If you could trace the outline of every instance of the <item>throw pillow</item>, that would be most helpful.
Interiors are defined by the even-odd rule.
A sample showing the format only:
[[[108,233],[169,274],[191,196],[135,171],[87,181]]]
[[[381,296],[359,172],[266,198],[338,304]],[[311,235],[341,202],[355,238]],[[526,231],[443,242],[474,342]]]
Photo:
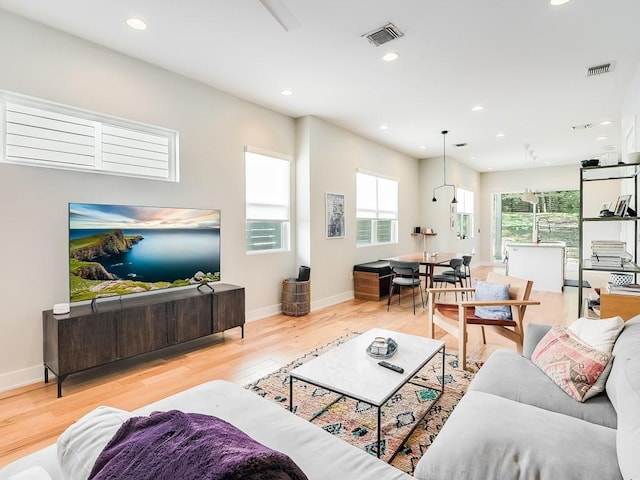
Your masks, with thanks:
[[[574,334],[584,342],[607,353],[611,353],[616,340],[618,336],[624,327],[624,320],[619,316],[606,319],[591,319],[584,317],[579,318],[568,327],[568,330]],[[605,369],[596,382],[585,395],[583,401],[588,399],[604,391],[606,386],[607,379],[612,366],[613,359],[610,360]]]
[[[125,421],[134,416],[129,412],[111,407],[100,406],[88,413],[66,429],[57,440],[57,451],[58,461],[63,478],[67,480],[87,480],[94,464],[100,453]]]
[[[477,281],[475,289],[475,300],[480,301],[494,301],[509,300],[509,284],[496,284],[484,281]],[[507,306],[475,306],[475,316],[487,319],[512,319],[511,307]]]
[[[540,340],[531,357],[532,362],[539,368],[570,396],[578,401],[583,402],[587,393],[596,382],[607,366],[612,356],[583,342],[564,327],[555,324],[544,337]]]
[[[620,333],[624,327],[624,321],[619,315],[618,317],[595,319],[582,317],[569,325],[568,330],[579,338],[579,339],[597,349],[610,353]]]

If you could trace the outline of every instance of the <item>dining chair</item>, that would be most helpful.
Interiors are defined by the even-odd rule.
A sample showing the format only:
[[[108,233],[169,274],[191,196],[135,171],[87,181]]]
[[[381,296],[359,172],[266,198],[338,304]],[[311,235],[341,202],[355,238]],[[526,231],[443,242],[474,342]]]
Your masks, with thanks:
[[[454,288],[458,283],[462,288],[463,286],[461,274],[462,274],[463,259],[458,258],[449,259],[448,266],[451,270],[433,276],[433,283],[436,288],[440,288],[445,291],[442,287],[443,284],[451,284]],[[454,291],[455,299],[457,302],[457,291]]]
[[[413,306],[414,316],[415,314],[415,288],[417,287],[420,292],[421,299],[423,308],[424,308],[424,299],[421,286],[421,281],[419,269],[419,262],[409,262],[393,260],[390,260],[390,267],[392,271],[392,276],[388,301],[387,310],[389,311],[390,302],[395,288],[398,290],[398,302],[400,305],[400,300],[402,287],[412,287]]]
[[[524,332],[523,327],[523,321],[527,306],[540,304],[540,302],[529,300],[533,281],[489,272],[486,282],[476,282],[490,288],[502,286],[505,294],[503,300],[496,300],[497,295],[490,294],[486,297],[477,293],[474,300],[465,300],[452,304],[436,303],[435,294],[449,289],[428,289],[427,307],[428,335],[434,339],[436,325],[449,334],[457,338],[458,342],[458,355],[460,368],[466,369],[466,348],[469,325],[480,325],[482,329],[482,340],[486,345],[485,327],[490,328],[500,335],[515,342],[518,351],[522,352]],[[487,315],[485,311],[497,308],[506,308],[508,315]],[[466,291],[474,291],[473,288],[464,287],[455,289],[461,292]]]
[[[459,278],[461,282],[461,286],[470,287],[471,285],[471,272],[470,267],[472,256],[470,255],[463,255],[462,258],[462,266],[458,271],[454,270],[449,270],[442,273],[445,275],[450,275]],[[464,285],[462,285],[463,280]]]

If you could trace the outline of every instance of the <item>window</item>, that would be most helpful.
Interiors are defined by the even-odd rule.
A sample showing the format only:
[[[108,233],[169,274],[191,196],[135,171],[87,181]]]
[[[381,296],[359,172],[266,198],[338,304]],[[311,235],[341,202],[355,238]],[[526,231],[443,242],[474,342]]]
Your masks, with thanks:
[[[456,236],[460,239],[473,238],[473,225],[474,203],[474,192],[458,187],[456,193],[456,198],[458,201],[455,208],[454,227],[456,231]]]
[[[357,245],[361,246],[396,243],[397,239],[398,195],[398,181],[374,175],[356,172],[356,206],[357,228]]]
[[[561,241],[566,242],[566,258],[572,260],[578,258],[579,216],[580,199],[578,190],[566,190],[562,191],[548,191],[535,193],[536,203],[533,204],[523,199],[522,193],[495,193],[493,200],[493,259],[498,260],[503,260],[506,254],[505,247],[506,242],[536,242]]]
[[[246,248],[248,253],[256,253],[268,251],[289,251],[290,213],[290,161],[247,150],[245,154],[246,200]]]
[[[61,169],[85,171],[174,181],[178,181],[178,132],[100,114],[43,100],[0,91],[0,130],[1,162]]]

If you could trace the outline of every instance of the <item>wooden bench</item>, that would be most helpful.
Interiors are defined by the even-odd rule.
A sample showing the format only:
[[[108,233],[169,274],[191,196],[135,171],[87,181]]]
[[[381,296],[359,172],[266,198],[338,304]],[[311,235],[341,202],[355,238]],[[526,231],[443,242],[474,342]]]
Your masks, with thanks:
[[[388,260],[379,260],[377,261],[354,265],[353,269],[354,287],[354,295],[356,299],[369,300],[378,301],[388,296],[392,274]]]

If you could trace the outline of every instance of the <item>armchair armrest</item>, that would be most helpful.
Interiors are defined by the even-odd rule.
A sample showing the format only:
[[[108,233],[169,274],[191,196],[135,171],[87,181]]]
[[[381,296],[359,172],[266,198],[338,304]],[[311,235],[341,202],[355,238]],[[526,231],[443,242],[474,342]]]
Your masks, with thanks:
[[[543,337],[550,329],[551,325],[542,324],[536,323],[531,323],[526,326],[524,339],[523,352],[523,356],[530,359],[532,354],[536,347],[539,342]]]
[[[468,307],[471,306],[519,306],[536,305],[540,305],[540,301],[530,300],[494,300],[482,301],[470,300],[468,301],[463,301],[459,302],[460,306]]]

